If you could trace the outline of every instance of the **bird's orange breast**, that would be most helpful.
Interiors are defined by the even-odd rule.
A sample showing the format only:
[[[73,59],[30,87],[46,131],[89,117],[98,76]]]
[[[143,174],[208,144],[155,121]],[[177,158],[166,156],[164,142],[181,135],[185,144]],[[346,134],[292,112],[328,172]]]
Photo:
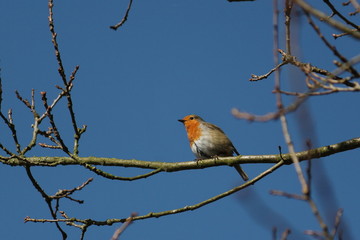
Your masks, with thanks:
[[[188,138],[191,144],[195,141],[199,139],[201,136],[201,132],[200,123],[197,121],[193,121],[189,122],[185,122],[185,126],[187,133]]]

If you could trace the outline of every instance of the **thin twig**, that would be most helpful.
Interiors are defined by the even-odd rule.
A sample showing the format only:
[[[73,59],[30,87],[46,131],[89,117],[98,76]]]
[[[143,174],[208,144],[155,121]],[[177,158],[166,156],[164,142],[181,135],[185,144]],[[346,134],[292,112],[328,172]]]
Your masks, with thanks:
[[[2,83],[1,74],[0,76],[0,116],[8,127],[11,132],[13,140],[15,144],[17,153],[20,153],[21,151],[21,146],[18,140],[17,133],[15,126],[13,123],[12,117],[11,114],[11,110],[8,111],[8,118],[6,118],[4,114],[2,112]],[[2,145],[0,145],[1,149],[2,149],[10,156],[14,155],[13,153],[4,146]]]
[[[303,232],[305,233],[304,234],[311,236],[316,239],[323,240],[324,240],[324,239],[323,235],[319,232],[311,230],[307,230]]]
[[[133,217],[132,221],[134,221],[151,218],[157,218],[169,215],[171,215],[194,210],[202,207],[216,201],[233,194],[245,188],[254,184],[279,168],[284,165],[284,161],[280,160],[279,162],[260,174],[249,181],[239,186],[233,188],[228,191],[222,193],[206,200],[201,202],[194,205],[186,206],[181,208],[169,210],[161,212],[151,212],[145,215]],[[46,223],[44,222],[52,223],[57,222],[76,223],[80,223],[99,226],[110,225],[120,222],[126,222],[127,218],[119,219],[108,219],[104,221],[98,221],[87,219],[84,220],[75,218],[55,219],[35,219],[28,217],[24,219],[27,222],[41,222]]]
[[[68,148],[62,138],[59,131],[58,130],[55,122],[54,117],[51,110],[53,109],[49,108],[47,101],[46,92],[42,92],[42,99],[44,107],[47,113],[48,118],[53,131],[55,137],[59,143],[60,144],[59,147],[66,153],[71,156],[71,153],[69,152]]]
[[[73,128],[75,134],[74,135],[74,145],[73,152],[75,156],[77,156],[79,152],[79,141],[81,137],[82,133],[84,133],[86,130],[86,126],[82,126],[84,127],[81,129],[78,128],[77,123],[75,116],[75,113],[73,109],[73,105],[72,98],[70,93],[73,85],[72,84],[72,83],[79,68],[79,66],[76,66],[70,77],[70,81],[69,82],[66,86],[67,91],[66,92],[66,96],[68,103],[67,105],[70,115]]]
[[[113,180],[132,181],[149,177],[158,173],[161,172],[161,169],[155,169],[155,170],[148,173],[139,175],[132,177],[123,177],[114,175],[103,171],[89,164],[84,164],[83,166],[95,173],[103,177]]]
[[[312,184],[312,159],[310,155],[309,158],[309,159],[306,171],[307,176],[307,180],[308,190],[306,197],[310,197],[311,196]],[[307,148],[308,150],[312,149],[312,145],[310,140],[307,140],[306,142]]]
[[[54,21],[53,16],[53,7],[54,5],[53,0],[49,0],[48,3],[49,14],[48,18],[49,22],[49,26],[52,37],[52,42],[54,47],[55,53],[55,54],[59,67],[58,71],[65,86],[67,86],[67,79],[62,61],[57,40],[57,34],[55,31]]]
[[[67,197],[72,194],[76,191],[78,191],[82,190],[82,189],[93,181],[93,178],[89,178],[89,179],[79,186],[69,190],[65,189],[60,190],[52,196],[49,198],[56,199]]]
[[[81,134],[85,132],[86,128],[85,126],[81,131],[78,127],[73,108],[73,104],[71,95],[71,91],[76,74],[80,66],[76,66],[70,77],[68,82],[66,76],[61,56],[57,40],[57,34],[55,30],[53,15],[53,0],[49,0],[48,6],[49,10],[49,16],[48,18],[49,22],[49,26],[52,37],[52,42],[55,50],[55,54],[59,67],[58,71],[65,87],[62,92],[66,96],[68,104],[67,105],[70,115],[74,132],[74,146],[73,153],[76,157],[78,154],[79,141]],[[58,131],[53,126],[55,132],[58,140],[61,144],[62,150],[70,156],[72,155],[65,144],[62,140]],[[47,115],[52,123],[55,123],[53,118],[50,113],[51,109],[50,109]],[[61,95],[58,96],[61,98]],[[45,109],[49,109],[48,107]]]
[[[259,122],[264,122],[279,119],[281,115],[285,115],[292,112],[296,111],[301,105],[310,95],[305,93],[301,95],[300,95],[295,99],[293,103],[286,107],[279,109],[275,112],[271,112],[263,115],[256,115],[249,113],[240,111],[239,109],[235,108],[232,109],[231,112],[234,117],[241,119],[245,119],[252,122],[254,121]],[[282,91],[279,89],[275,89],[274,91],[275,93],[279,93]]]
[[[349,67],[354,65],[360,62],[360,55],[357,55],[355,56],[349,60],[333,71],[332,70],[332,74],[337,75],[341,74],[342,73],[348,69]]]
[[[339,209],[338,210],[336,214],[335,220],[334,229],[333,229],[331,234],[334,239],[335,239],[335,237],[337,233],[341,222],[341,218],[343,214],[343,209],[341,208]]]
[[[326,95],[338,92],[341,92],[333,88],[333,90],[324,91],[320,92],[307,92],[303,93],[297,92],[292,92],[281,90],[279,92],[286,95],[301,97],[306,96],[304,95],[311,96],[319,96]],[[349,89],[348,89],[348,91],[354,91]]]
[[[31,109],[31,105],[29,101],[27,99],[23,99],[18,91],[15,91],[16,97],[22,102],[23,102],[24,105],[30,109]]]
[[[52,199],[48,196],[38,183],[33,176],[31,172],[30,167],[25,167],[26,171],[27,174],[34,187],[35,187],[42,196],[44,199],[47,205],[54,220],[58,218],[57,217],[55,211],[54,211],[51,203]],[[67,237],[67,235],[61,227],[59,223],[57,222],[55,222],[57,228],[61,233],[63,239],[65,240]],[[26,218],[25,221],[26,223]]]
[[[45,112],[39,117],[39,119],[40,123],[43,119],[47,117],[48,111],[53,109],[59,101],[61,98],[65,96],[65,92],[67,91],[64,90],[63,89],[53,101],[51,105],[49,105]],[[41,95],[46,95],[46,92],[42,91],[44,92],[40,92]]]
[[[306,201],[307,200],[305,196],[296,194],[292,194],[284,192],[285,191],[274,190],[270,190],[270,194],[273,195],[282,196],[293,199]]]
[[[321,32],[320,29],[315,23],[308,12],[305,12],[305,14],[309,23],[318,35],[319,37],[324,43],[333,53],[336,57],[337,57],[344,63],[348,62],[348,60],[337,50],[335,46],[331,45],[330,43],[324,36]],[[360,76],[358,72],[350,65],[348,69],[347,69],[350,73],[354,75],[354,77],[358,77]],[[343,83],[346,84],[351,87],[355,86],[354,85],[353,83],[347,81]]]
[[[356,10],[356,13],[359,13],[360,11],[360,4],[355,0],[350,0],[350,1]]]
[[[38,143],[38,145],[44,148],[57,149],[62,149],[62,147],[58,145],[50,145],[43,143]]]
[[[285,31],[286,53],[290,55],[292,54],[291,43],[291,14],[293,6],[293,1],[291,0],[286,0],[285,3],[285,10],[284,8],[285,16]],[[277,48],[275,48],[274,47],[274,51],[277,49],[278,49],[278,44],[276,42]],[[275,61],[278,62],[278,58],[276,57]]]
[[[333,12],[333,13],[337,15],[346,23],[359,31],[360,31],[360,27],[349,20],[340,13],[332,4],[329,0],[323,0],[324,3],[328,5]]]
[[[360,39],[360,32],[356,31],[354,31],[341,23],[331,18],[330,18],[324,13],[311,6],[304,1],[302,0],[294,0],[294,2],[300,6],[303,10],[309,13],[317,18],[326,22],[330,25],[338,29],[343,32],[347,33],[351,36],[355,38]]]
[[[301,168],[299,159],[295,152],[295,148],[289,131],[287,119],[285,114],[281,114],[280,117],[281,126],[285,141],[288,147],[289,153],[294,164],[294,167],[298,177],[302,190],[302,196],[287,193],[283,192],[274,192],[283,196],[299,199],[306,200],[309,204],[323,231],[323,235],[327,238],[329,237],[329,232],[327,226],[323,220],[314,201],[311,198],[308,183],[305,179],[303,172]],[[288,21],[286,25],[286,33],[285,31],[287,41],[286,42],[286,54],[291,55],[291,45],[290,38],[291,40],[290,31],[290,18],[292,6],[292,0],[286,0],[285,14]],[[275,81],[276,101],[279,112],[283,109],[282,97],[279,91],[280,89],[280,74],[278,69],[275,73]],[[275,64],[278,64],[278,58],[276,53],[274,57]],[[275,39],[275,44],[274,48],[279,49],[277,45],[279,39]]]
[[[280,119],[282,130],[284,137],[286,143],[292,160],[293,160],[295,169],[302,187],[302,192],[304,193],[308,191],[307,185],[303,176],[303,174],[300,166],[299,161],[295,153],[294,145],[293,144],[288,128],[287,120],[285,114],[281,113],[280,115]],[[290,0],[286,0],[286,4],[285,9],[286,19],[289,19],[286,25],[286,39],[290,39],[286,43],[286,53],[291,55],[290,37],[290,18],[292,7],[293,2],[289,3]],[[283,110],[282,95],[277,91],[281,89],[280,84],[280,74],[279,70],[275,72],[275,81],[276,101],[277,106],[280,112]],[[274,43],[274,50],[279,48],[278,44],[278,40],[279,39],[275,38]],[[279,61],[277,54],[274,54],[274,61],[277,65]]]
[[[126,222],[121,225],[122,226],[118,228],[114,233],[111,239],[112,240],[118,240],[119,237],[132,222],[133,218],[137,216],[138,214],[136,213],[132,213],[130,217],[128,218],[127,218]]]
[[[281,240],[287,240],[288,237],[291,232],[291,230],[289,229],[284,229],[286,230],[282,233]]]
[[[310,198],[307,200],[310,206],[313,213],[316,218],[322,229],[323,236],[327,239],[330,239],[330,235],[328,227],[325,222],[321,215],[320,214],[319,210],[317,206],[313,200],[314,199]]]
[[[111,29],[116,30],[124,24],[127,20],[132,4],[133,0],[129,0],[129,2],[126,12],[124,16],[120,22],[114,25],[110,26]]]
[[[0,143],[0,147],[4,152],[10,156],[14,156],[15,154],[13,153]],[[6,162],[7,161],[11,158],[7,157],[0,156],[0,158]]]
[[[284,65],[288,64],[285,61],[281,63],[276,66],[267,73],[259,76],[258,75],[252,74],[250,79],[248,80],[251,81],[257,81],[265,79],[271,75],[271,74]]]

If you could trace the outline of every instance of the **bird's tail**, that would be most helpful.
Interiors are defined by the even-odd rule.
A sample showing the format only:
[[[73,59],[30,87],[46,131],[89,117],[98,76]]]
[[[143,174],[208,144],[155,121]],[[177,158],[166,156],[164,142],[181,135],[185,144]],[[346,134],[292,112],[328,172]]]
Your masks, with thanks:
[[[234,167],[240,175],[244,181],[247,181],[249,179],[248,175],[244,172],[240,166],[241,165],[235,165]]]

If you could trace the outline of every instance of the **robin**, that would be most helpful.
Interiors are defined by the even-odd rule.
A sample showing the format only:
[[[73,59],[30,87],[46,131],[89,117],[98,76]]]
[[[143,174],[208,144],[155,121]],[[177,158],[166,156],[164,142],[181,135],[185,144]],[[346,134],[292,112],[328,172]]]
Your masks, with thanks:
[[[187,115],[183,119],[177,120],[184,124],[187,134],[190,145],[192,151],[198,159],[206,159],[220,157],[226,157],[233,156],[233,154],[240,155],[230,140],[226,135],[220,128],[213,124],[206,122],[200,117],[196,115]],[[249,179],[246,173],[242,169],[239,165],[234,165],[235,168],[243,179],[246,181]]]

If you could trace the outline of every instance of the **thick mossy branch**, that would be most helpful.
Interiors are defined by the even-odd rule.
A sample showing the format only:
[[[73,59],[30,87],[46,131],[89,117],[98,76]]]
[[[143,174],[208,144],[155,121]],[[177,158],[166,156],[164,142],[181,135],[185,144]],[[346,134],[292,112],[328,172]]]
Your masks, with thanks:
[[[16,157],[9,158],[0,156],[0,161],[5,164],[13,166],[49,166],[51,167],[59,165],[83,165],[87,164],[101,166],[112,166],[127,167],[149,169],[154,169],[165,172],[172,172],[190,169],[199,169],[224,165],[232,166],[236,164],[263,163],[276,163],[280,161],[280,154],[275,154],[273,155],[247,155],[214,159],[210,159],[197,161],[177,162],[173,163],[167,162],[132,160],[113,158],[91,157],[79,157],[75,159],[68,157],[31,157],[20,159]],[[299,160],[300,161],[311,159],[315,159],[346,151],[353,149],[360,148],[360,138],[355,138],[343,142],[296,153]],[[283,154],[282,156],[285,164],[293,164],[289,154]]]

